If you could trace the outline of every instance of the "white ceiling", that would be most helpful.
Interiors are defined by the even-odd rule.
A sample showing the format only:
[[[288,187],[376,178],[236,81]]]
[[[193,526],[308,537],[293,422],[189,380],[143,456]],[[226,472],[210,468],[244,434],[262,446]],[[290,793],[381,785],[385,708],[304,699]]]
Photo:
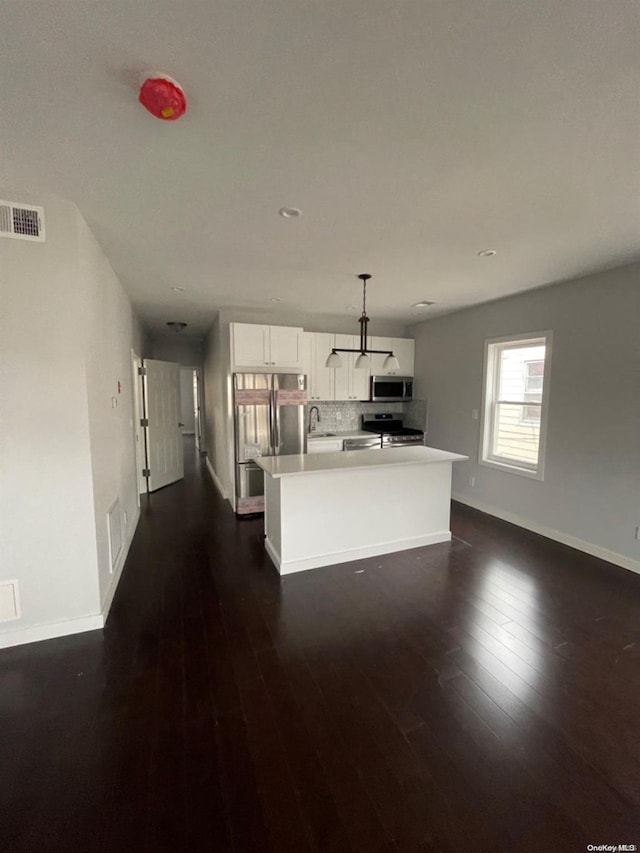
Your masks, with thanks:
[[[72,199],[84,213],[145,320],[160,330],[167,320],[187,320],[190,331],[202,333],[221,306],[273,310],[276,297],[281,311],[341,314],[361,301],[357,273],[370,272],[369,315],[408,323],[424,317],[409,308],[417,300],[435,300],[434,314],[639,258],[640,252],[640,4],[637,0],[273,0],[103,0],[0,0],[2,184],[34,191],[52,191]],[[175,123],[155,120],[137,102],[136,80],[143,69],[161,70],[179,80],[189,96],[187,115]],[[295,221],[277,216],[280,206],[298,206],[304,214]],[[493,259],[478,259],[478,251],[497,249]]]

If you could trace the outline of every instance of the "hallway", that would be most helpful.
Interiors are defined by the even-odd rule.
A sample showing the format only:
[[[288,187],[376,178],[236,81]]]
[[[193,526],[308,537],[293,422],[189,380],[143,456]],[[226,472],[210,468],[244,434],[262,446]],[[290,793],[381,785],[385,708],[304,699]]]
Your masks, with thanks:
[[[639,646],[640,577],[461,506],[453,511],[454,542],[279,578],[262,548],[262,519],[238,521],[211,483],[202,456],[185,453],[185,480],[143,499],[141,518],[106,630],[0,651],[0,846],[4,853],[240,851],[250,853],[469,851],[583,851],[587,844],[640,842]]]

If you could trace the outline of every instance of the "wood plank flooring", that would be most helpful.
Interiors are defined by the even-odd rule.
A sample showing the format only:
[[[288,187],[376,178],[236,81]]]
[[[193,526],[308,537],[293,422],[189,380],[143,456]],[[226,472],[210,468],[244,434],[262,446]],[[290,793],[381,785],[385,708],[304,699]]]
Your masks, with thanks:
[[[640,844],[640,577],[466,508],[453,505],[453,542],[279,578],[263,551],[261,519],[238,521],[212,486],[200,457],[189,451],[185,481],[158,492],[146,503],[107,627],[97,632],[0,651],[0,849],[5,853],[215,851],[241,853],[361,853],[585,851],[589,844]]]

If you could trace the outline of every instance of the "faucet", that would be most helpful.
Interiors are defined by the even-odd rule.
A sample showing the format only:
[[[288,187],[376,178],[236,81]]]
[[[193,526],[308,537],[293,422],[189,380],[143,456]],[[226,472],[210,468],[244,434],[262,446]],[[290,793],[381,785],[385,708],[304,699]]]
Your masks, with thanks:
[[[321,419],[319,410],[318,406],[315,405],[310,408],[309,412],[309,416],[308,431],[311,432],[317,430],[317,425]],[[315,421],[314,421],[313,417],[314,411],[316,416]]]

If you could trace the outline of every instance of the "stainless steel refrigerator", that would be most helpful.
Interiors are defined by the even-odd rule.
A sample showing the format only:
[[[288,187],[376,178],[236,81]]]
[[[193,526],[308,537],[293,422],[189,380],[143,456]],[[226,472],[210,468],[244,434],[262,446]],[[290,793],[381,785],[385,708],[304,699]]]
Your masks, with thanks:
[[[303,374],[271,374],[237,373],[233,375],[234,383],[236,514],[243,515],[264,511],[263,471],[253,460],[264,456],[301,454],[306,452],[305,405],[307,398],[307,377]]]

